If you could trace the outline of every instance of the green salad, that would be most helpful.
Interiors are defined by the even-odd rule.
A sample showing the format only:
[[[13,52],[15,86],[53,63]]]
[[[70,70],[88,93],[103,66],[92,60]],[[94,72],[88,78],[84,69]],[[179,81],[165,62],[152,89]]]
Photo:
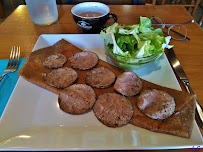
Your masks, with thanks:
[[[119,25],[118,23],[114,23],[113,25],[106,28],[100,33],[103,38],[104,38],[106,46],[109,47],[107,48],[113,52],[111,53],[118,55],[131,58],[141,58],[149,56],[156,54],[160,57],[164,51],[165,48],[172,48],[173,46],[169,44],[171,38],[170,36],[164,37],[162,30],[162,29],[159,28],[155,29],[150,25],[152,24],[150,19],[146,17],[140,17],[140,24],[124,26]]]

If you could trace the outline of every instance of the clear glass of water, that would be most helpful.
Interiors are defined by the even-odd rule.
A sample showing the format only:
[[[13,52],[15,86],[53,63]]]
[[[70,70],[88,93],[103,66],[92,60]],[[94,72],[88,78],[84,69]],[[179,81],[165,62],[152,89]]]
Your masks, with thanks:
[[[31,19],[32,20],[34,24],[41,25],[49,25],[57,21],[58,19],[58,12],[57,7],[56,0],[25,0],[27,5],[28,9]]]

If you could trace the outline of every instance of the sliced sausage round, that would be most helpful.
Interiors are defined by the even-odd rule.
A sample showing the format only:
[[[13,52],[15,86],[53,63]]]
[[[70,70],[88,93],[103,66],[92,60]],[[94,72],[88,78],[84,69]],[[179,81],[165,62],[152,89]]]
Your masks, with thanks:
[[[76,71],[74,69],[66,67],[62,67],[64,68],[59,68],[54,70],[48,74],[48,75],[44,77],[45,82],[49,85],[57,88],[65,88],[69,86],[70,85],[75,82],[78,77],[78,75]]]
[[[106,93],[104,94],[99,96],[97,100],[94,105],[93,109],[94,113],[98,120],[104,124],[105,125],[111,127],[120,127],[126,125],[131,119],[133,115],[133,108],[132,103],[123,96],[120,95],[115,93]]]
[[[101,67],[97,67],[99,68],[95,68],[91,70],[86,73],[86,83],[91,86],[97,88],[106,88],[112,85],[114,82],[116,78],[116,76],[112,71],[107,68]]]
[[[68,113],[73,114],[81,114],[86,112],[90,109],[91,109],[96,100],[96,94],[92,88],[92,87],[89,86],[84,84],[75,84],[71,86],[66,88],[62,91],[60,93],[58,99],[59,105],[62,110]]]
[[[97,55],[97,54],[94,53],[89,51],[85,51],[78,53],[69,58],[71,65],[72,68],[80,70],[85,70],[90,69],[97,65],[97,64],[99,60],[99,59]]]
[[[114,88],[116,91],[125,96],[133,96],[137,94],[141,91],[142,87],[143,87],[142,82],[138,76],[133,72],[124,72],[123,74],[119,75],[115,83]]]
[[[63,54],[57,53],[52,55],[51,55],[47,57],[43,63],[44,66],[48,68],[57,68],[64,67],[62,66],[66,63],[67,59]]]
[[[168,118],[174,113],[175,109],[175,103],[174,98],[169,95],[169,94],[164,91],[154,89],[152,90],[147,90],[141,93],[139,97],[138,96],[137,106],[145,115],[153,119],[158,119],[162,120]]]

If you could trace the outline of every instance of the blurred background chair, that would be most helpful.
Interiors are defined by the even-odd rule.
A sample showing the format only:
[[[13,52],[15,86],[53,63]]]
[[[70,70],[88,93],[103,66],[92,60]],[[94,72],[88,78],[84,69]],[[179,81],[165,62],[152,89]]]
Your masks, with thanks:
[[[202,24],[203,19],[202,15],[203,9],[203,0],[56,0],[57,4],[76,4],[82,2],[92,1],[96,1],[104,3],[110,5],[143,5],[147,4],[154,5],[177,5],[182,5],[186,7],[191,14],[195,19],[195,20],[201,24]],[[26,0],[0,0],[0,25],[6,17],[16,8],[19,6],[17,5],[22,5],[26,4],[25,1]],[[203,25],[202,26],[203,28]]]
[[[198,23],[199,23],[200,26],[203,26],[203,10],[202,13]]]
[[[203,21],[203,1],[201,0],[152,0],[152,5],[179,5],[184,6],[193,17],[199,24],[199,25],[203,27],[202,23]]]
[[[181,5],[185,7],[186,7],[186,9],[190,12],[193,17],[194,15],[195,14],[197,9],[199,5],[201,0],[161,0],[161,5],[166,5],[164,4],[171,5]],[[157,1],[158,0],[153,0],[153,5],[156,5]]]
[[[0,17],[2,18],[6,17],[6,15],[4,11],[3,4],[3,0],[0,0]]]
[[[12,11],[14,11],[16,7],[15,8],[14,0],[4,0],[0,0],[0,18],[5,18],[6,16],[5,10],[4,7],[4,3],[7,3],[9,1],[9,4],[12,9]],[[23,2],[24,5],[25,3],[26,5],[25,0],[19,0]]]
[[[88,2],[92,1],[96,2],[100,2],[104,3],[108,5],[144,5],[146,0],[66,0],[66,3],[69,4],[77,4],[83,2]]]
[[[9,0],[11,6],[14,11],[15,9],[15,8],[13,0]]]

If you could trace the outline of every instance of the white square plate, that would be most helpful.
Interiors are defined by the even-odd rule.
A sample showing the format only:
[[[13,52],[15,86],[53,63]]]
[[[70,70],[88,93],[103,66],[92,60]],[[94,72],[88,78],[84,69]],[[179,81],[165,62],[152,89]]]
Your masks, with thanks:
[[[109,128],[100,123],[94,115],[92,111],[82,115],[71,115],[64,112],[58,107],[57,99],[57,95],[47,90],[33,84],[20,77],[14,90],[10,98],[0,121],[0,150],[114,150],[147,149],[165,149],[192,148],[194,145],[199,146],[203,145],[202,137],[196,123],[195,123],[192,134],[190,139],[164,134],[152,132],[129,124],[123,127],[117,128]],[[104,43],[100,35],[70,34],[65,35],[41,35],[38,40],[33,50],[34,51],[38,49],[52,45],[63,38],[84,50],[90,50],[96,52],[102,60],[107,60],[104,51]],[[158,84],[164,86],[180,90],[180,87],[164,53],[157,61],[151,63],[146,66],[135,71],[141,78]]]

